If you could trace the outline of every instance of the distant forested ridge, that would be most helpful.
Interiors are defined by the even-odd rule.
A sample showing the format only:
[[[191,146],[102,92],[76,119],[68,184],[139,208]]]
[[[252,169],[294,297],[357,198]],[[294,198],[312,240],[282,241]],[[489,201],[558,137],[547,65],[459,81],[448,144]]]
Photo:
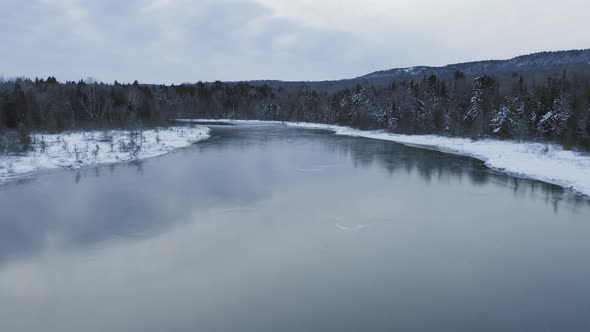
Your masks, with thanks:
[[[590,50],[579,51],[545,52],[503,61],[488,61],[439,67],[417,67],[379,72],[351,80],[316,82],[284,82],[276,81],[222,82],[170,85],[102,83],[91,80],[60,83],[56,78],[0,80],[0,134],[18,131],[21,135],[29,131],[60,131],[76,129],[166,125],[176,118],[227,118],[314,122],[343,125],[363,129],[381,129],[404,134],[432,134],[478,138],[486,137],[503,139],[538,140],[558,143],[568,147],[590,149]]]

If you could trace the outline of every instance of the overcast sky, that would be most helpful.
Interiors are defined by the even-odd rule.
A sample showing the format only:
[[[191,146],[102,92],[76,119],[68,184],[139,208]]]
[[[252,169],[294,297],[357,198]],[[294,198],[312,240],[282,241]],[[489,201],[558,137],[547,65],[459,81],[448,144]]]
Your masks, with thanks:
[[[30,77],[55,75],[60,81],[91,77],[107,82],[137,80],[148,83],[175,83],[218,80],[280,79],[285,80],[318,80],[356,77],[376,70],[417,65],[442,65],[450,63],[497,58],[501,59],[538,51],[583,48],[590,48],[590,34],[588,30],[590,3],[584,0],[299,0],[0,0],[0,75],[7,77],[23,76]]]

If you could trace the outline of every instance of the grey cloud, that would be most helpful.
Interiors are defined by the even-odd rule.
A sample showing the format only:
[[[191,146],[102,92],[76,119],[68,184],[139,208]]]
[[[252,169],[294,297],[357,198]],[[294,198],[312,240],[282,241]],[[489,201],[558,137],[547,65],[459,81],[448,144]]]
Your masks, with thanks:
[[[136,79],[151,82],[175,82],[222,79],[227,80],[258,79],[300,79],[337,78],[353,71],[350,67],[360,61],[370,61],[371,56],[365,59],[349,55],[365,48],[363,42],[344,32],[307,27],[291,20],[272,17],[270,10],[253,1],[226,0],[222,1],[160,1],[154,2],[138,1],[36,1],[25,3],[1,2],[0,7],[2,14],[0,37],[6,41],[4,61],[0,62],[0,72],[7,76],[41,76],[54,75],[65,81],[92,76],[105,81],[119,80],[128,81]],[[372,53],[363,51],[361,55]]]
[[[303,18],[280,16],[257,0],[132,0],[126,1],[104,0],[46,0],[16,1],[0,0],[0,37],[3,41],[0,75],[29,77],[55,75],[61,80],[72,80],[92,76],[104,81],[131,81],[137,79],[143,82],[166,83],[194,82],[200,80],[236,80],[259,79],[312,80],[346,78],[385,68],[423,64],[442,64],[453,61],[469,60],[484,53],[490,57],[512,55],[538,47],[549,47],[560,33],[558,25],[550,39],[532,39],[535,22],[541,21],[539,17],[521,25],[528,38],[517,44],[513,35],[504,44],[489,25],[496,25],[504,37],[509,29],[493,19],[502,15],[500,9],[488,12],[490,17],[458,19],[457,15],[444,19],[427,12],[409,20],[377,20],[372,25],[369,18],[342,17],[338,26],[310,24]],[[581,34],[563,34],[564,45],[575,45]],[[461,25],[452,26],[454,16],[459,25],[483,21],[480,26],[467,29]],[[523,18],[522,8],[517,7],[519,14],[511,14],[510,24],[515,24],[514,17]],[[426,0],[412,6],[434,5]],[[452,8],[461,8],[461,1],[455,0]],[[533,9],[537,16],[544,15],[542,9]]]

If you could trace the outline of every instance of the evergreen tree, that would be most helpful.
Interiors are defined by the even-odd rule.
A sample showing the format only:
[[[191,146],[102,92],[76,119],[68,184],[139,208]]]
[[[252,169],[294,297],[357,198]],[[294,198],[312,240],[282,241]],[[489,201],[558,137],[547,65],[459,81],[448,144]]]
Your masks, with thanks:
[[[567,123],[572,114],[572,100],[568,95],[562,94],[554,100],[552,108],[542,116],[538,123],[537,128],[540,135],[545,138],[560,139],[565,132]]]

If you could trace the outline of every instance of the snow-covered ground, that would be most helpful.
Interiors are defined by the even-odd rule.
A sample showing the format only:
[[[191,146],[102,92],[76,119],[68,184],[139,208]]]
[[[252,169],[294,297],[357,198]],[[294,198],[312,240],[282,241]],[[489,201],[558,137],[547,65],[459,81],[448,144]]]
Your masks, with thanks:
[[[277,121],[263,120],[248,120],[226,119],[175,119],[179,122],[190,123],[201,123],[205,124],[210,123],[214,124],[217,123],[240,124],[259,124],[263,125],[270,124],[279,124],[302,125],[321,126],[321,124],[300,123],[294,122]]]
[[[76,132],[55,134],[33,134],[33,150],[21,155],[0,155],[0,183],[7,179],[19,177],[44,170],[59,168],[68,168],[75,169],[103,164],[126,162],[165,154],[175,149],[189,146],[193,143],[209,137],[209,128],[201,126],[177,126],[179,127],[164,128],[130,132],[121,130]]]
[[[504,141],[487,139],[474,141],[470,139],[445,137],[432,135],[403,135],[387,133],[382,131],[363,131],[346,127],[332,125],[268,121],[267,123],[279,124],[283,123],[288,126],[313,129],[321,129],[333,131],[339,135],[345,135],[392,141],[410,146],[424,148],[473,157],[482,160],[491,168],[517,176],[530,178],[562,186],[573,190],[579,193],[590,196],[590,154],[566,150],[557,145],[531,142]],[[239,123],[266,123],[263,121],[227,120],[214,120],[218,121]]]

